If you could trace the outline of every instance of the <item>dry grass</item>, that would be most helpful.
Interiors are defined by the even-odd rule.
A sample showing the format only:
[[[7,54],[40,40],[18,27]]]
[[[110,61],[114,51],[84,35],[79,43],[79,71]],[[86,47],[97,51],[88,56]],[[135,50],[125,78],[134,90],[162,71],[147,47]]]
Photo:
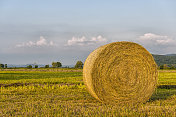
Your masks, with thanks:
[[[6,69],[0,69],[0,71],[26,71],[33,72],[38,71],[41,72],[39,71],[44,72],[82,72],[82,69],[78,69],[66,68],[33,68],[29,69],[25,68],[10,68]]]
[[[152,56],[146,49],[139,45],[135,43],[129,42],[115,42],[102,46],[91,53],[86,60],[83,70],[83,79],[86,86],[91,95],[97,99],[102,102],[114,104],[119,105],[134,105],[145,102],[150,98],[156,88],[157,82],[158,77],[157,66]]]
[[[86,90],[86,88],[82,80],[82,72],[62,72],[30,71],[0,71],[0,84],[4,85],[0,89],[0,117],[46,117],[105,117],[153,117],[176,117],[176,90],[174,87],[176,84],[176,73],[164,72],[159,72],[159,85],[157,89],[156,93],[153,93],[152,97],[145,103],[132,108],[128,107],[119,107],[118,105],[106,104],[100,102],[93,98]]]

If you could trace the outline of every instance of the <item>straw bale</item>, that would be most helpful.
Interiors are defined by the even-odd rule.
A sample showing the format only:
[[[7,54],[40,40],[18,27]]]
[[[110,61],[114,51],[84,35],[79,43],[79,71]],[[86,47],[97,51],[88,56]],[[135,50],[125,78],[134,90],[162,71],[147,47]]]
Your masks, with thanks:
[[[105,103],[114,103],[118,105],[134,105],[146,102],[151,96],[156,88],[157,82],[158,77],[157,66],[152,56],[145,48],[138,44],[131,42],[115,42],[100,47],[92,52],[87,58],[84,65],[83,72],[83,79],[89,93],[98,100]]]

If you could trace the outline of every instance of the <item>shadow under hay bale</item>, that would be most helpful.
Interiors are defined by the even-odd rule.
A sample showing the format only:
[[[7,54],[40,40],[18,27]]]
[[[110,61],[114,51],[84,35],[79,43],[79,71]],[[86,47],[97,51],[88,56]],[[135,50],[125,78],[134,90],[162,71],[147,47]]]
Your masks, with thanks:
[[[157,86],[157,88],[164,89],[176,89],[176,85],[161,85]]]
[[[115,42],[100,47],[92,52],[88,57],[85,62],[83,70],[83,79],[86,86],[91,95],[101,102],[119,105],[134,105],[145,102],[150,98],[156,88],[157,82],[158,77],[157,66],[152,56],[146,49],[139,45],[135,43],[129,42]]]
[[[152,101],[161,100],[165,100],[175,95],[176,95],[176,91],[175,88],[171,87],[167,88],[169,87],[164,87],[166,88],[163,87],[161,88],[157,88],[156,92],[154,93],[153,94],[149,100],[149,102]],[[174,84],[173,86],[175,86]]]

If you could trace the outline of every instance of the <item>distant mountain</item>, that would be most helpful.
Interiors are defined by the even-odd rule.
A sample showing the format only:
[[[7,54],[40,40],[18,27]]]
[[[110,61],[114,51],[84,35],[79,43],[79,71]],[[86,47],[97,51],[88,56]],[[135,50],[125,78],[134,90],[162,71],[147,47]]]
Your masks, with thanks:
[[[166,54],[166,56],[176,56],[176,54]]]
[[[172,54],[160,55],[152,54],[152,55],[154,58],[158,66],[165,64],[170,65],[176,65],[176,54]],[[6,65],[9,67],[27,67],[27,65],[29,65],[29,64],[24,65],[19,65],[11,64]],[[64,65],[61,67],[70,67],[71,68],[75,66],[73,65]],[[40,67],[44,67],[46,65],[40,64],[38,65],[39,69]],[[32,65],[34,67],[35,64],[31,64],[30,65]],[[51,68],[51,65],[50,66]]]
[[[176,54],[170,54],[162,55],[158,55],[152,54],[158,66],[165,64],[171,65],[175,64],[176,66]]]
[[[8,68],[15,68],[13,67],[20,68],[25,68],[29,65],[32,65],[33,69],[35,65],[38,65],[39,68],[44,67],[46,66],[43,64],[7,64]],[[63,69],[65,67],[69,67],[70,68],[74,67],[74,65],[62,65]],[[51,67],[52,67],[52,65],[48,65]]]
[[[8,68],[15,68],[13,67],[20,68],[25,68],[29,65],[32,65],[33,68],[35,65],[36,64],[7,64]],[[39,64],[38,67],[41,68],[39,67],[44,67],[46,65]]]

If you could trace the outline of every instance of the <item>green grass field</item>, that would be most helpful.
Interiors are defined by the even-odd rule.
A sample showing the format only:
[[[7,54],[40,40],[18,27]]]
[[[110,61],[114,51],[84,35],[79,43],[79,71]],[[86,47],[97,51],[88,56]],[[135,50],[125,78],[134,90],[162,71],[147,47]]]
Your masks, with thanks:
[[[115,105],[110,105],[101,103],[96,100],[87,92],[82,79],[82,70],[76,69],[34,69],[11,69],[4,71],[0,71],[0,116],[36,116],[90,116],[152,116],[176,116],[176,71],[159,71],[159,78],[158,87],[153,95],[148,102],[138,106],[134,107],[119,107]]]

